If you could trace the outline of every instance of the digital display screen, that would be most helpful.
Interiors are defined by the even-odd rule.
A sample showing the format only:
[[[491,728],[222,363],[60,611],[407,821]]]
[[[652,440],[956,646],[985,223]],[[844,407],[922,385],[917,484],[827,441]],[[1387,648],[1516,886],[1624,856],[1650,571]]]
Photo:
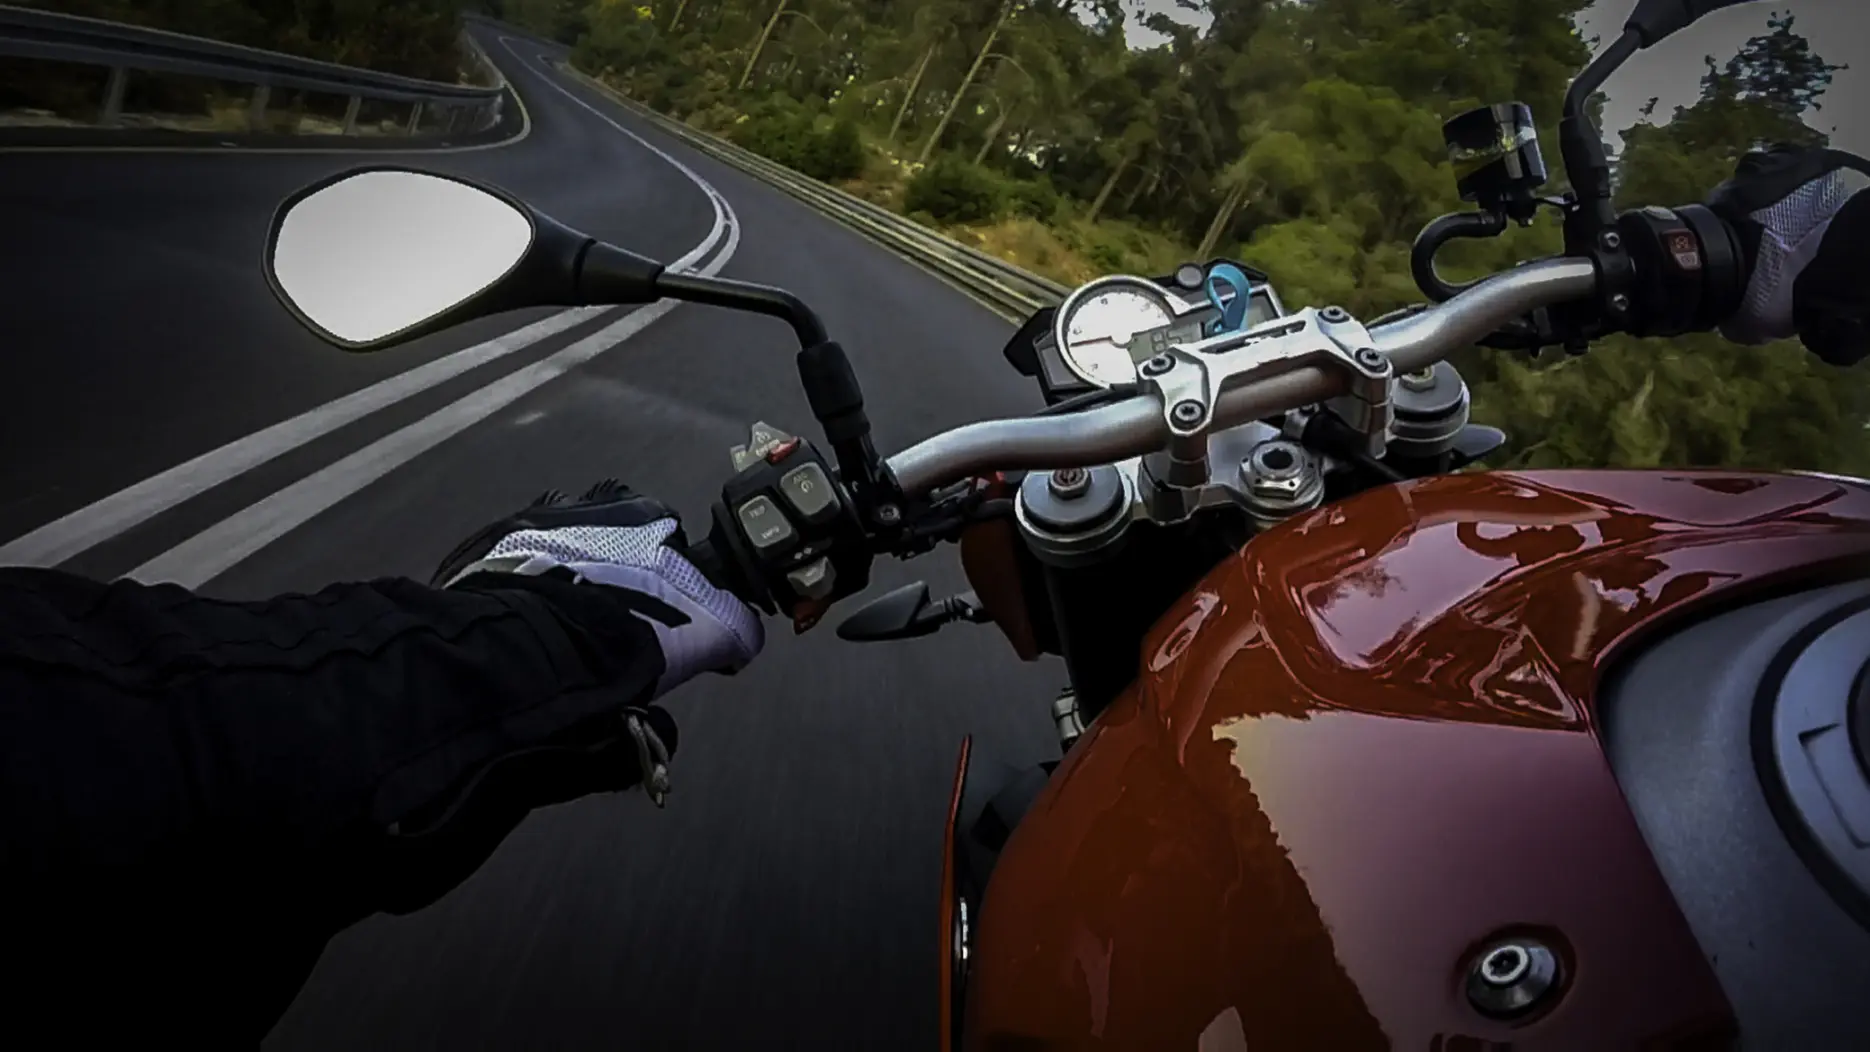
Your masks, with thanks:
[[[1219,313],[1211,307],[1180,319],[1172,325],[1136,335],[1129,345],[1132,360],[1139,364],[1161,354],[1174,344],[1195,342],[1203,338],[1206,327],[1219,317]],[[1249,329],[1279,317],[1269,296],[1256,291],[1250,296],[1244,328]]]

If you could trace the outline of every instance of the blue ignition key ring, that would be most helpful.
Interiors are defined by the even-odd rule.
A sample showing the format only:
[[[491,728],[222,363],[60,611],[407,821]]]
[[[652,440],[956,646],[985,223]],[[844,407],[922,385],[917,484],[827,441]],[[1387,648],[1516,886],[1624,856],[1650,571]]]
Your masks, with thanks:
[[[1207,274],[1205,285],[1209,302],[1222,316],[1210,324],[1208,335],[1213,336],[1241,330],[1245,325],[1252,287],[1250,281],[1239,268],[1227,263],[1220,263],[1213,266]],[[1233,295],[1224,301],[1219,285],[1226,285]]]

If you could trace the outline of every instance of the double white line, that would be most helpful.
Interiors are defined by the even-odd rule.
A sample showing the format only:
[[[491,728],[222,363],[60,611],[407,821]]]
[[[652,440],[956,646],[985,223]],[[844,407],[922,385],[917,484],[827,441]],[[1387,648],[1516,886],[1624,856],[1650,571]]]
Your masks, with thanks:
[[[128,575],[143,581],[171,581],[196,588],[375,481],[557,377],[638,334],[678,304],[666,300],[638,309],[542,360],[507,375],[247,507],[139,566]],[[518,351],[603,313],[607,308],[579,308],[561,313],[388,379],[220,447],[40,527],[0,547],[0,564],[55,566],[187,500],[353,422],[416,395],[479,366]],[[716,219],[706,239],[670,266],[670,270],[697,270],[711,276],[725,267],[739,245],[739,224],[727,199],[688,166],[631,132],[549,78],[547,84],[679,170],[709,197]]]

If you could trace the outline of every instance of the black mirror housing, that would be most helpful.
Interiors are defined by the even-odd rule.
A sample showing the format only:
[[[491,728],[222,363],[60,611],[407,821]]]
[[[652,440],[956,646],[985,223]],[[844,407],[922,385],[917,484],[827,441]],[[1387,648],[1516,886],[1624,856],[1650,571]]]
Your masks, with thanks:
[[[1641,0],[1625,25],[1626,31],[1636,32],[1641,38],[1643,48],[1648,48],[1692,24],[1713,11],[1753,0]]]
[[[356,353],[380,350],[478,318],[529,307],[645,303],[659,299],[660,264],[593,239],[545,215],[501,189],[464,178],[388,165],[368,165],[339,173],[303,187],[280,205],[270,223],[262,264],[270,289],[295,320],[327,342]],[[395,258],[402,248],[422,246],[452,235],[455,249],[472,255],[486,249],[485,258],[500,265],[457,284],[455,296],[438,297],[431,283],[410,278],[411,298],[430,297],[427,306],[397,300],[397,279],[413,270],[431,269],[444,284],[455,260],[439,247],[432,255]],[[461,217],[467,230],[437,226],[445,217],[423,208],[438,195],[476,205]],[[335,228],[319,229],[317,220],[288,224],[302,209],[338,219]],[[319,207],[332,200],[344,201],[335,209]],[[354,326],[339,323],[359,316],[365,319]],[[475,237],[483,223],[487,238]],[[282,275],[282,257],[291,269]]]

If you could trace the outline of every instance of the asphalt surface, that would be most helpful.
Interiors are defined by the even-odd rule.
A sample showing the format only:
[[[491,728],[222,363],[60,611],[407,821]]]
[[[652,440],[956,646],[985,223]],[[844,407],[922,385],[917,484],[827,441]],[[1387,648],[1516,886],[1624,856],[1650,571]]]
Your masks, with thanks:
[[[537,814],[466,885],[421,914],[371,919],[335,939],[305,990],[269,1039],[269,1050],[532,1048],[928,1048],[934,1046],[939,838],[955,752],[965,732],[1019,763],[1056,756],[1047,714],[1060,669],[1018,663],[991,629],[962,625],[925,640],[864,648],[776,626],[765,656],[740,677],[691,683],[670,700],[684,733],[670,809],[659,813],[638,795],[590,799]],[[173,153],[0,154],[0,214],[9,244],[0,278],[10,396],[0,427],[0,546],[202,454],[552,313],[509,315],[375,356],[345,355],[300,332],[266,292],[257,257],[273,205],[296,187],[360,160],[332,155]],[[357,489],[371,457],[437,420],[460,419],[461,403],[619,319],[598,316],[296,445],[248,472],[207,478],[198,495],[156,510],[63,563],[93,575],[125,575],[270,498],[321,511],[204,584],[209,593],[246,598],[386,573],[425,576],[460,537],[550,487],[573,489],[614,474],[700,518],[728,471],[727,450],[756,418],[801,431],[810,427],[786,328],[776,321],[686,305]],[[787,286],[813,304],[858,363],[879,447],[888,451],[960,422],[1035,409],[1039,397],[999,356],[1011,327],[950,287],[760,183],[670,140],[540,61],[541,44],[487,30],[483,39],[524,100],[531,128],[523,140],[494,148],[407,158],[417,166],[493,180],[563,221],[643,253],[671,260],[706,242],[718,216],[707,192],[605,117],[684,163],[730,205],[726,276]],[[921,576],[941,591],[964,587],[952,552],[878,566],[878,591]]]

